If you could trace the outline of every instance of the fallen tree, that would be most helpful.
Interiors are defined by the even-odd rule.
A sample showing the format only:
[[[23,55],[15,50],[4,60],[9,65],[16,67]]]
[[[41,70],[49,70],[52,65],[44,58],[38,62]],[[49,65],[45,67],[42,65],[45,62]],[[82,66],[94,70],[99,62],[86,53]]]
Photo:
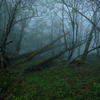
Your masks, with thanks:
[[[10,57],[9,59],[14,61],[15,60],[26,58],[30,55],[38,51],[36,50],[34,51],[32,51],[25,53],[14,56]],[[49,47],[43,51],[38,53],[39,54],[43,53],[50,50],[57,48],[55,47],[60,47],[66,44],[64,43],[59,44],[53,45]],[[39,50],[39,49],[38,48],[38,50]]]
[[[59,57],[67,51],[71,50],[73,47],[69,48],[66,48],[57,54],[48,58],[47,58],[40,62],[25,69],[24,69],[22,73],[27,73],[29,71],[33,71],[40,70],[40,66],[42,66],[55,59]],[[77,43],[75,47],[76,48],[79,46],[84,44],[86,42],[84,41],[80,43]]]
[[[75,49],[79,46],[85,43],[87,41],[83,40],[81,42],[77,42],[76,47],[75,45]],[[25,63],[26,61],[30,61],[28,60],[26,60],[26,59],[14,65],[15,68],[17,65]],[[33,57],[38,54],[42,52],[40,52],[36,53],[38,52],[34,53],[34,56],[32,53],[32,57]],[[66,51],[68,51],[74,48],[72,47],[68,48],[66,48]],[[64,53],[65,53],[65,52],[64,51]],[[57,58],[57,57],[56,56],[56,58]]]
[[[52,44],[56,42],[64,36],[64,35],[63,35],[59,37],[53,41],[49,43],[40,49],[34,51],[30,51],[30,52],[19,55],[12,57],[8,58],[11,60],[15,60],[20,59],[25,57],[29,57],[27,58],[22,62],[24,62],[29,60],[36,55],[41,53],[48,50],[45,50],[50,47]],[[65,35],[67,35],[69,33],[68,31]]]
[[[26,53],[20,54],[15,56],[9,57],[9,59],[14,61],[15,60],[26,58],[30,55],[38,51],[36,49],[35,51],[31,51]],[[64,46],[66,44],[64,43],[60,43],[62,44],[57,44],[53,45],[42,51],[37,54],[40,54],[50,50],[54,49],[58,47]],[[39,49],[38,48],[38,50],[39,50]]]

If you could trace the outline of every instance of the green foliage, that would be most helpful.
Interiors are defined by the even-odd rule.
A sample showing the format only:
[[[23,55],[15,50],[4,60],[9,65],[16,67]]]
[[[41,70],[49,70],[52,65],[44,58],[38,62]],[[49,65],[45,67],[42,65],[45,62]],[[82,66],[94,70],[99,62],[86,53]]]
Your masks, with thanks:
[[[78,61],[82,61],[82,58],[77,58],[74,60]]]
[[[100,97],[100,83],[95,83],[94,81],[93,87],[94,85],[95,91],[93,93],[95,97]]]
[[[74,7],[72,10],[72,13],[75,13],[76,11],[76,9]]]
[[[6,97],[7,100],[11,100],[9,99],[16,100],[99,100],[100,98],[100,78],[100,73],[98,70],[98,66],[100,65],[89,65],[82,67],[84,66],[69,68],[65,67],[68,65],[62,65],[62,63],[58,62],[51,62],[51,64],[47,64],[47,68],[45,69],[42,68],[42,70],[38,72],[31,72],[25,75],[23,79],[22,77],[22,85],[19,86],[21,88],[21,92],[20,92],[18,87],[17,84],[14,88],[8,97]],[[20,67],[24,68],[23,69],[30,66],[39,62],[39,58],[38,60],[34,59],[32,59],[32,60],[24,64],[18,66],[18,69],[14,69],[16,70],[20,70],[19,66]],[[3,84],[5,86],[7,86],[8,82],[9,81],[4,81]],[[7,77],[6,79],[8,79]],[[19,93],[21,94],[18,94]]]
[[[19,92],[20,89],[20,85],[15,83],[17,81],[18,75],[17,75],[18,73],[16,73],[7,69],[2,69],[2,70],[0,70],[0,96],[2,96],[7,93],[7,94],[10,94],[10,97],[12,95],[12,92],[13,92],[13,98],[15,94],[17,96]],[[15,80],[16,80],[16,81]],[[17,87],[17,88],[16,87]],[[10,93],[11,93],[11,94]]]

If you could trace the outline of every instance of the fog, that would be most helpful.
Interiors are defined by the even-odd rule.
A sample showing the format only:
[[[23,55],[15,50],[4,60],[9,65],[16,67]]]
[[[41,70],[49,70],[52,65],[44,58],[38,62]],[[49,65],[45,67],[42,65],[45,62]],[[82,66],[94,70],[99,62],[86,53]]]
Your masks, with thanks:
[[[8,45],[6,45],[6,47],[5,51],[8,53],[12,53],[16,55],[26,53],[32,51],[38,50],[40,49],[49,43],[61,36],[64,35],[63,37],[56,42],[49,46],[55,46],[55,47],[35,56],[35,58],[44,59],[53,56],[57,54],[66,48],[69,48],[74,46],[76,42],[80,42],[84,40],[85,42],[84,44],[65,52],[65,53],[55,59],[58,60],[67,60],[69,55],[73,52],[71,59],[72,59],[84,53],[85,48],[88,41],[91,43],[87,45],[89,46],[88,51],[100,45],[99,34],[99,29],[96,28],[100,26],[100,20],[99,16],[100,12],[99,5],[99,0],[66,0],[27,0],[0,0],[0,9],[1,7],[0,14],[0,42],[1,46],[4,42],[14,41]],[[97,50],[100,51],[98,50],[100,49],[96,49],[89,53],[96,53],[97,55]],[[93,34],[89,37],[90,33],[91,33],[92,27],[94,28],[92,33]],[[89,40],[89,38],[90,38],[91,36],[93,40]],[[63,46],[59,44],[64,43]],[[65,35],[68,31],[69,33]],[[80,12],[82,13],[80,15],[79,11]],[[7,38],[7,40],[4,39]]]

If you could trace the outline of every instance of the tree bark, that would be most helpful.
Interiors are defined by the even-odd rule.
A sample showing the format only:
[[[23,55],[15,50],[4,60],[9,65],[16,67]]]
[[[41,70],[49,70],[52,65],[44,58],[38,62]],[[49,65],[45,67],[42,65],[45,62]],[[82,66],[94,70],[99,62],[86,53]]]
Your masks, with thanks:
[[[42,48],[34,51],[32,51],[28,53],[21,54],[20,56],[10,57],[10,60],[15,60],[19,58],[23,58],[23,55],[25,57],[26,56],[27,57],[25,61],[27,61],[31,59],[32,59],[32,57],[36,56],[36,55],[41,53],[51,46],[51,45],[63,37],[65,35],[63,35],[53,41],[49,43]],[[66,34],[67,35],[69,32],[66,33]],[[24,62],[23,60],[22,62]]]
[[[36,52],[38,50],[34,51],[31,51],[27,53],[22,54],[12,57],[9,58],[10,60],[14,60],[21,59],[25,58],[32,54]],[[53,48],[64,45],[66,43],[62,43],[59,45],[54,46],[56,45],[52,46],[51,46],[43,51],[44,52],[40,52],[39,54],[47,51],[52,49]],[[80,43],[80,45],[75,45],[77,46],[74,48],[78,48],[76,47],[83,45],[81,43],[85,43],[86,40],[82,40],[81,42],[79,40],[78,44]],[[67,51],[71,50],[73,47],[70,47],[70,49],[69,47]]]
[[[24,60],[20,62],[17,64],[15,65],[18,65],[30,60],[35,56],[40,53],[42,52],[47,48],[57,41],[62,37],[64,36],[62,36],[60,37],[46,45],[42,48],[33,53],[28,57]],[[69,33],[68,31],[67,34]]]
[[[86,45],[84,52],[81,58],[82,58],[84,61],[87,55],[86,53],[87,53],[92,39],[92,37],[94,26],[93,26],[90,33],[89,32],[89,37],[87,42]]]
[[[29,71],[39,71],[40,70],[40,66],[42,66],[53,60],[57,58],[63,54],[67,51],[71,50],[73,48],[66,48],[57,54],[48,58],[47,58],[40,62],[25,69],[24,69],[22,73],[27,73]],[[86,42],[81,42],[83,43],[78,43],[75,48],[76,48],[81,45],[85,43]]]
[[[21,46],[21,44],[23,36],[24,30],[26,26],[26,20],[23,22],[21,22],[21,31],[20,35],[16,48],[16,54],[18,54],[20,50]]]
[[[20,54],[9,58],[9,59],[14,61],[15,60],[26,58],[33,53],[35,53],[37,50],[33,51],[31,51],[26,53]],[[43,51],[38,54],[51,50],[52,49],[54,49],[57,47],[60,47],[66,44],[64,43],[60,43],[62,44],[56,44],[49,47]]]

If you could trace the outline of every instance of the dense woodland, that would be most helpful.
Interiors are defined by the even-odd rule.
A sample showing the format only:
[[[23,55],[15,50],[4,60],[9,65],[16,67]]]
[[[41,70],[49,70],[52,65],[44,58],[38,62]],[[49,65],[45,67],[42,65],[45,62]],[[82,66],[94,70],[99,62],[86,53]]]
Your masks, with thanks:
[[[49,63],[53,61],[57,61],[64,62],[69,65],[66,67],[78,66],[82,64],[85,65],[90,63],[91,62],[87,62],[93,57],[88,58],[88,55],[91,54],[97,57],[97,62],[95,63],[98,63],[100,59],[100,23],[100,0],[0,0],[0,69],[1,71],[8,68],[13,69],[14,69],[23,64],[25,64],[33,59],[42,59],[38,63],[30,65],[27,67],[21,69],[19,73],[24,73],[37,70],[40,71],[40,67],[43,66],[45,67]],[[12,62],[17,61],[16,64]],[[75,100],[77,99],[73,99],[71,100]],[[29,99],[24,99],[27,100]]]

